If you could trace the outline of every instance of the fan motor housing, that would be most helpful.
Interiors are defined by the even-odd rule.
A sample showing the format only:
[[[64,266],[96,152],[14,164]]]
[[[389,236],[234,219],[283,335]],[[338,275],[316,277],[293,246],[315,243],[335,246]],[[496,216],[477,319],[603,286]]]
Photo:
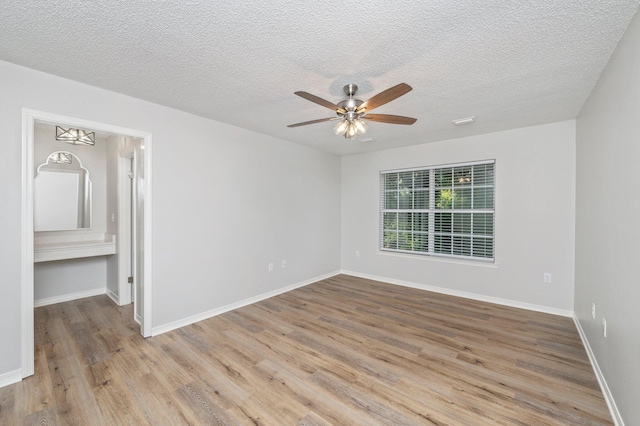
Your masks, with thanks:
[[[337,105],[342,108],[348,111],[352,111],[354,110],[362,104],[365,103],[362,101],[357,99],[349,98],[338,103]]]

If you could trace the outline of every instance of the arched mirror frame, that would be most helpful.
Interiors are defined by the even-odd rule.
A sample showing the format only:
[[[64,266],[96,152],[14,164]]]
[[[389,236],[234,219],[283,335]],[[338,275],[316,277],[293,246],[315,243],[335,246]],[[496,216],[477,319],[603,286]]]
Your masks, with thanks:
[[[34,228],[35,232],[52,231],[68,231],[92,229],[92,185],[89,170],[85,168],[77,155],[67,151],[55,151],[47,156],[47,160],[37,167],[34,179]],[[64,172],[77,172],[77,196],[75,205],[76,215],[76,227],[66,225],[54,226],[41,219],[46,214],[47,205],[57,204],[59,208],[66,208],[62,203],[65,198],[64,188],[49,187],[45,189],[51,191],[59,191],[60,198],[55,200],[56,192],[45,194],[38,190],[38,178],[43,179],[43,172]],[[52,160],[57,153],[58,158],[65,157],[70,159],[71,163],[56,162]],[[67,210],[72,210],[72,206],[66,205]],[[68,204],[74,201],[66,197]],[[63,223],[69,223],[69,218]],[[71,182],[67,179],[67,185]]]

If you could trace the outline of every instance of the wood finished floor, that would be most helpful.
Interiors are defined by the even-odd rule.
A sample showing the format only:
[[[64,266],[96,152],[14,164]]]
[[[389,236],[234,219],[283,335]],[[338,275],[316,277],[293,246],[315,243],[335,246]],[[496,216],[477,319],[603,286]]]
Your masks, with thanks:
[[[35,376],[0,390],[0,425],[41,424],[111,425],[130,424],[177,425],[183,424],[244,425],[429,425],[612,425],[607,407],[572,319],[468,300],[346,276],[339,276],[158,336],[142,340],[132,319],[132,307],[116,307],[105,295],[35,309]]]

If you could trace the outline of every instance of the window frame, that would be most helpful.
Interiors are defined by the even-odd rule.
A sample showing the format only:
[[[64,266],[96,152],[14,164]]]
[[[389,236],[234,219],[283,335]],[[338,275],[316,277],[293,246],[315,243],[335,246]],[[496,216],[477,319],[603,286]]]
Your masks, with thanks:
[[[385,252],[454,259],[476,262],[495,263],[495,217],[496,163],[494,159],[380,171],[379,226],[379,250]],[[398,182],[402,173],[412,173],[412,182],[409,190],[412,194],[410,207],[400,205],[402,188],[399,186],[394,189],[386,188],[387,176],[397,174]],[[450,189],[451,208],[436,207],[436,191]],[[476,184],[476,166],[492,165],[490,181]],[[470,179],[459,185],[455,184],[454,173],[468,167]],[[451,171],[449,186],[436,186],[436,174],[442,175],[447,169]],[[455,188],[470,195],[459,201],[469,203],[465,208],[455,208]],[[400,237],[403,233],[411,236],[411,249],[400,247]],[[442,219],[451,213],[448,225],[451,229],[443,231],[442,227],[438,231],[436,222],[438,217],[442,226]],[[415,181],[424,186],[424,176],[416,178],[415,172],[428,172],[428,187],[415,186]],[[400,223],[407,223],[399,219],[400,214],[410,215],[410,229],[400,227]],[[386,236],[396,233],[395,247],[385,247]],[[385,226],[385,212],[388,220],[396,213],[396,229]],[[388,204],[393,194],[397,194],[397,208],[388,208]],[[422,191],[428,192],[428,207],[423,197],[415,197]],[[454,231],[454,216],[461,220],[462,225]],[[484,232],[475,233],[476,219],[478,226],[483,226]],[[443,252],[448,247],[442,241],[450,240],[450,253]],[[484,192],[484,198],[475,195],[480,191]],[[474,249],[479,250],[480,255],[474,255]],[[416,209],[416,199],[421,204]],[[476,206],[476,199],[482,208]],[[428,224],[424,226],[425,216]],[[420,227],[416,231],[416,222]],[[486,198],[490,192],[491,199]],[[454,245],[454,241],[458,241],[458,245]]]

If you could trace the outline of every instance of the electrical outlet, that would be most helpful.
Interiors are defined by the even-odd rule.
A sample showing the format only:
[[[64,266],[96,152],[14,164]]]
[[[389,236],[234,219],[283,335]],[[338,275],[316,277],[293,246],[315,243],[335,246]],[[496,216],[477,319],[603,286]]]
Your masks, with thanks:
[[[605,318],[603,318],[602,321],[602,323],[603,337],[607,338],[607,323]]]
[[[358,258],[360,257],[360,252],[361,251],[357,250],[355,252],[355,257]]]
[[[551,283],[552,281],[552,274],[550,273],[544,273],[543,275],[543,279],[544,283]]]
[[[273,263],[269,263],[268,266],[268,270],[269,272],[273,272],[274,268],[274,264]]]
[[[282,269],[285,269],[287,266],[287,262],[286,260],[282,260]]]
[[[592,303],[592,307],[591,311],[592,319],[595,319],[596,317],[596,308],[595,303]]]

